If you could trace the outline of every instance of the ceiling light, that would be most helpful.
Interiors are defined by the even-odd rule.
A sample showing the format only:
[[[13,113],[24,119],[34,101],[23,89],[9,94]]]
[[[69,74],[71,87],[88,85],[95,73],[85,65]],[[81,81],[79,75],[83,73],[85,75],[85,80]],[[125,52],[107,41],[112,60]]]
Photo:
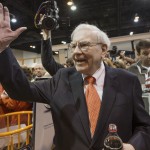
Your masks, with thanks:
[[[138,22],[139,21],[139,17],[137,13],[135,15],[134,22]]]
[[[35,49],[37,47],[33,45],[30,45],[30,49],[31,48]]]
[[[77,8],[75,5],[72,5],[71,8],[71,10],[75,11]]]
[[[16,23],[17,22],[16,18],[12,18],[11,21],[12,23]]]
[[[133,31],[132,32],[131,30],[130,35],[133,35]]]
[[[66,41],[61,41],[62,44],[66,44]]]
[[[16,23],[17,21],[17,20],[14,14],[10,13],[9,13],[11,17],[11,21],[12,23]]]
[[[72,4],[73,6],[73,1],[72,0],[68,0],[67,5],[71,6]]]
[[[58,51],[54,51],[56,52],[54,53],[58,55],[60,53]]]

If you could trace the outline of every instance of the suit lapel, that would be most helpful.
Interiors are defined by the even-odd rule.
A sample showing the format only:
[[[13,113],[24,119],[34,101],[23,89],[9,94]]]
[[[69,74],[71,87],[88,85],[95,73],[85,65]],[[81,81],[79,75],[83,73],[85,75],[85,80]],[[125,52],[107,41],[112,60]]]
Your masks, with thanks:
[[[103,129],[106,125],[106,123],[108,119],[112,109],[112,107],[115,101],[116,93],[115,86],[119,85],[118,84],[117,80],[116,79],[115,80],[116,76],[112,70],[110,67],[109,69],[106,65],[106,73],[104,87],[103,92],[103,96],[101,106],[99,117],[96,129],[91,145],[93,145],[95,143],[97,139],[101,139],[100,137],[103,133],[104,129]]]
[[[86,104],[85,98],[84,91],[82,75],[80,73],[76,72],[72,74],[69,78],[70,84],[73,94],[76,108],[80,118],[84,131],[89,141],[90,143],[91,141],[91,137],[89,125],[89,121],[87,109]],[[81,86],[82,84],[83,86]]]

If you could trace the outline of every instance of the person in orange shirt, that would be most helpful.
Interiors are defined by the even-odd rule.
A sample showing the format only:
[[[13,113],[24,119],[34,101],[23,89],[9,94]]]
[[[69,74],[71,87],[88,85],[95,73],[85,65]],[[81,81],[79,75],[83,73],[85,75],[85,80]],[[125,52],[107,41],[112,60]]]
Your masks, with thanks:
[[[6,113],[12,112],[25,111],[29,111],[27,110],[31,111],[32,109],[32,104],[27,102],[20,101],[16,101],[16,100],[10,98],[5,91],[5,89],[1,95],[2,100],[1,98],[1,100],[3,104],[3,105],[6,109],[8,111],[3,112]],[[10,125],[17,125],[18,123],[18,119],[17,115],[13,115],[11,118],[10,123]],[[27,124],[27,116],[28,118],[27,114],[24,114],[23,116],[22,114],[20,120],[21,124]]]
[[[27,110],[31,111],[32,109],[32,103],[30,103],[22,101],[17,101],[13,99],[11,99],[3,88],[4,87],[0,86],[0,107],[1,105],[0,110],[0,114],[4,114],[12,112],[25,111],[29,111]],[[30,81],[32,78],[32,71],[26,66],[22,66],[22,68],[24,72]],[[18,123],[18,119],[17,115],[13,115],[10,120],[10,125],[17,125]],[[28,118],[27,114],[23,114],[25,115],[21,115],[20,123],[21,122],[23,124],[27,124],[27,116]],[[4,122],[2,123],[1,123],[0,128],[2,128],[6,126],[6,122],[3,117],[2,119],[1,117],[1,122]]]

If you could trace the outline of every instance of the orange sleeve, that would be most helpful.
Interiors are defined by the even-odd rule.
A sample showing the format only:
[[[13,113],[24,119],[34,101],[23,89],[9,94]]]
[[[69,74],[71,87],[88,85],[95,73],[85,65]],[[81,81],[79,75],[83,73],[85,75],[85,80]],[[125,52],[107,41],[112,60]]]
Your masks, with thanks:
[[[20,101],[18,102],[18,106],[17,110],[19,111],[23,110],[27,110],[31,108],[32,108],[32,104],[27,102]]]

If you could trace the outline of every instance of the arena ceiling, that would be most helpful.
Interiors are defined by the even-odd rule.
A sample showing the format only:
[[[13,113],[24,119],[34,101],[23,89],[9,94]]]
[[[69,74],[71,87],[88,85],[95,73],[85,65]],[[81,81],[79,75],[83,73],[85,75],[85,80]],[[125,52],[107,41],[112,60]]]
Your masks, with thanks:
[[[150,0],[73,0],[73,1],[77,8],[75,11],[71,11],[70,7],[67,4],[67,0],[56,0],[59,10],[59,28],[52,31],[52,41],[53,45],[59,44],[63,41],[70,42],[70,35],[72,31],[78,24],[88,22],[86,23],[94,24],[107,33],[109,37],[114,37],[128,35],[133,30],[134,34],[141,33],[150,32]],[[14,41],[11,45],[12,48],[29,51],[33,52],[40,53],[41,38],[40,29],[36,29],[34,23],[34,18],[37,11],[40,5],[47,0],[1,0],[1,3],[9,8],[10,12],[19,20],[15,24],[11,23],[12,29],[14,30],[19,27],[26,26],[28,30],[21,34],[18,39]],[[139,16],[139,22],[134,22],[134,18],[136,14]],[[35,45],[36,47],[35,49],[31,48],[30,45]]]

